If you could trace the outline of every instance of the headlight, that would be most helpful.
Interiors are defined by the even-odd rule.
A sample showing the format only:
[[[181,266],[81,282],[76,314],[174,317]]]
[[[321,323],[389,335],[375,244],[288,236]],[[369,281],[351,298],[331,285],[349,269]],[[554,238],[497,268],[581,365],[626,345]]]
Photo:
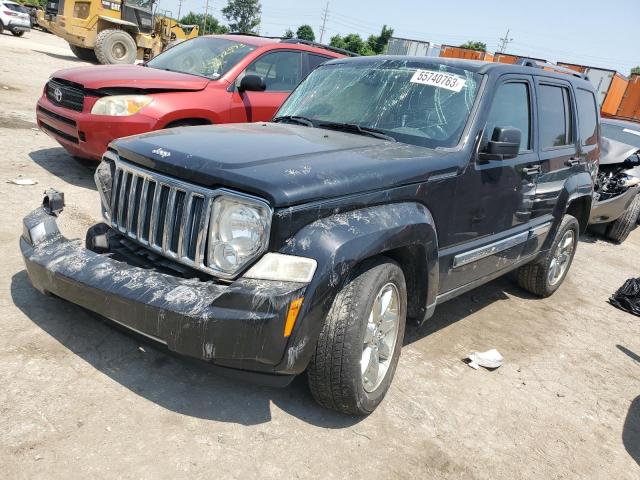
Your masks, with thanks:
[[[91,113],[96,115],[119,116],[131,116],[150,104],[153,100],[151,96],[137,95],[120,95],[118,96],[106,96],[99,99],[92,108]]]
[[[233,275],[249,262],[264,252],[268,245],[271,217],[271,210],[264,202],[232,196],[224,195],[217,198],[214,202],[212,213],[208,254],[208,266],[226,275]]]
[[[115,165],[113,161],[103,160],[98,166],[94,174],[94,178],[101,200],[101,208],[103,216],[110,223],[111,215],[110,209],[111,207],[111,203],[113,182],[113,178],[115,170]]]

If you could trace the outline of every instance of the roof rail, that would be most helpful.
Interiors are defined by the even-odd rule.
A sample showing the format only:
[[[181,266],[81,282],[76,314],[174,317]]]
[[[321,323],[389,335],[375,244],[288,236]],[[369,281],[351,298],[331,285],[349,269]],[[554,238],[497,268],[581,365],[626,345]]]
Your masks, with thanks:
[[[283,38],[281,43],[301,44],[323,49],[342,54],[347,56],[354,57],[361,56],[354,52],[348,50],[335,47],[328,45],[297,38]]]
[[[548,62],[541,62],[541,61],[525,57],[521,57],[516,61],[516,65],[544,69],[544,68],[553,70],[554,71],[560,73],[568,74],[585,80],[589,80],[586,74],[564,67]]]

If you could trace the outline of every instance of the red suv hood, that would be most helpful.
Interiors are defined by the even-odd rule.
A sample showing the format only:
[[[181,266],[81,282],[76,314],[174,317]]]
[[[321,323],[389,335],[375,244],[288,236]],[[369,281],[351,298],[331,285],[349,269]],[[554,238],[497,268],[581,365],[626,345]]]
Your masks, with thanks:
[[[155,90],[182,90],[195,91],[204,89],[209,82],[208,79],[192,75],[133,65],[104,65],[100,66],[84,67],[61,70],[55,73],[53,77],[67,80],[82,85],[86,88],[95,90],[106,88],[131,88]]]

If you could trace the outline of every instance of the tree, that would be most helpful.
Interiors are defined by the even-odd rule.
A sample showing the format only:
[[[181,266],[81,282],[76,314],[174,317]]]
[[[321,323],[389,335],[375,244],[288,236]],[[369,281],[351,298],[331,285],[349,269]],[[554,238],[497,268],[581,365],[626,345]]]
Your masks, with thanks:
[[[379,36],[372,35],[368,38],[367,42],[370,49],[376,54],[381,54],[385,53],[389,40],[392,36],[394,31],[393,29],[383,25],[381,32]]]
[[[469,41],[459,46],[461,47],[459,48],[464,48],[474,50],[486,52],[487,47],[485,43],[477,41]]]
[[[361,55],[375,55],[385,53],[389,39],[393,34],[393,29],[384,25],[379,36],[374,35],[370,35],[366,41],[366,42],[361,38],[359,34],[349,34],[343,37],[339,35],[331,36],[330,43],[331,46],[348,50]]]
[[[305,24],[299,27],[296,33],[296,37],[299,39],[310,41],[312,42],[315,41],[315,35],[313,30],[311,26]]]
[[[207,14],[206,21],[206,33],[204,30],[204,26],[205,14],[190,12],[179,20],[181,24],[190,25],[199,25],[199,35],[217,34],[229,33],[229,28],[219,22],[216,18],[209,14]]]
[[[222,13],[229,22],[229,27],[231,31],[245,33],[254,33],[256,29],[259,25],[261,20],[261,5],[259,0],[228,0],[227,5],[222,9]]]
[[[631,69],[631,74],[639,74],[640,76],[640,66],[637,66]]]
[[[294,38],[295,34],[290,28],[286,30],[283,36],[283,38],[287,39],[291,39]]]

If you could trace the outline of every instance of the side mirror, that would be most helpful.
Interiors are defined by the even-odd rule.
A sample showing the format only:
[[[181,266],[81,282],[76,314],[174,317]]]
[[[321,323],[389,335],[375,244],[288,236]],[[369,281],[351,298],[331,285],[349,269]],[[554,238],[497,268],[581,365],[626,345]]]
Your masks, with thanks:
[[[487,161],[490,160],[505,160],[517,157],[519,153],[521,140],[521,130],[511,127],[495,127],[493,131],[491,139],[479,154],[479,159]]]
[[[241,81],[238,87],[238,91],[242,92],[245,91],[263,91],[266,89],[266,85],[264,81],[261,77],[257,75],[253,75],[249,74],[244,76]]]

